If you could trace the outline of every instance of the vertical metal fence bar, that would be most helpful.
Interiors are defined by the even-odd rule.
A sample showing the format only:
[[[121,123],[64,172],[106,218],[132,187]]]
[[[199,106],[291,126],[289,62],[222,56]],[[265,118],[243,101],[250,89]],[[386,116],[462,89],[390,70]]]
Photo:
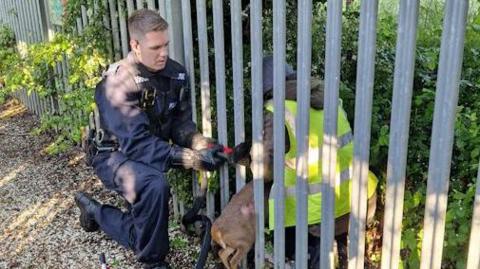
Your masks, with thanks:
[[[22,19],[24,27],[25,43],[29,44],[33,42],[32,41],[30,33],[30,27],[28,17],[26,12],[26,8],[27,4],[25,1],[21,1],[19,2],[20,6],[19,6]]]
[[[10,10],[10,1],[8,0],[1,2],[2,7],[1,8],[2,16],[3,20],[6,24],[10,26],[15,33],[15,36],[17,36],[17,31],[15,26],[12,21],[12,17],[9,12]]]
[[[20,32],[18,21],[18,17],[16,13],[14,12],[14,8],[12,2],[12,0],[9,0],[5,3],[6,7],[5,12],[8,18],[8,20],[9,24],[13,26],[15,30],[17,40],[18,40]]]
[[[83,4],[81,7],[82,26],[85,28],[88,25],[87,10],[85,6]]]
[[[182,23],[182,18],[176,14],[181,14],[181,2],[177,0],[168,0],[166,4],[166,14],[167,20],[170,25],[169,35],[170,39],[169,51],[170,57],[183,64],[183,45],[182,38],[183,34]]]
[[[27,0],[25,10],[27,15],[27,19],[29,23],[29,28],[31,40],[32,44],[36,42],[36,38],[35,23],[32,11],[32,0]]]
[[[182,5],[182,23],[183,31],[184,53],[184,60],[188,75],[190,87],[190,95],[192,108],[192,120],[197,124],[196,98],[195,72],[194,61],[193,44],[193,40],[191,16],[191,9],[190,0],[182,0],[181,7]],[[197,195],[198,183],[195,171],[193,175],[192,187],[193,195]]]
[[[21,42],[26,43],[28,43],[27,34],[27,30],[26,26],[25,17],[23,14],[23,1],[21,2],[16,2],[15,0],[14,5],[17,12],[18,20],[18,22],[21,28]]]
[[[1,7],[0,9],[2,22],[6,23],[8,25],[13,28],[12,25],[9,20],[8,9],[8,0],[6,1],[1,2]]]
[[[11,0],[6,0],[8,1],[3,2],[3,5],[4,9],[3,9],[5,16],[7,24],[8,24],[11,26],[15,33],[15,37],[18,42],[19,36],[19,32],[18,25],[16,22],[16,16],[11,12],[12,8],[11,4]]]
[[[155,5],[154,0],[147,0],[147,5],[148,9],[155,10]]]
[[[30,34],[29,34],[32,45],[33,44],[37,42],[37,34],[35,30],[35,24],[33,12],[33,4],[32,0],[27,0],[26,3],[25,9],[25,13],[27,18],[28,25]],[[30,89],[32,92],[32,112],[36,115],[38,116],[40,112],[39,111],[39,100],[36,87],[32,89]]]
[[[311,49],[312,37],[311,33],[312,21],[312,0],[298,0],[298,30],[297,67],[298,71],[297,90],[297,103],[296,130],[297,149],[296,164],[296,224],[295,229],[296,233],[295,252],[295,262],[296,268],[307,268],[307,259],[308,223],[307,218],[308,176],[308,162],[309,120],[310,96],[311,56]]]
[[[26,43],[24,27],[23,20],[23,18],[19,9],[19,4],[16,2],[12,0],[11,5],[11,7],[14,13],[12,15],[14,16],[14,20],[17,26],[18,30],[18,33],[17,46],[19,42]]]
[[[8,0],[6,1],[1,2],[1,8],[2,18],[3,22],[4,22],[11,26],[11,24],[8,19],[9,15],[8,14]]]
[[[32,11],[32,0],[27,0],[26,5],[27,3],[25,10],[27,14],[27,18],[29,23],[30,33],[32,43],[34,43],[36,42],[36,38],[35,23]]]
[[[29,91],[28,98],[28,108],[30,113],[34,114],[33,104],[33,100],[32,96],[33,92],[28,89],[26,90]]]
[[[6,20],[7,16],[6,15],[6,1],[2,2],[0,2],[0,23],[5,23],[10,26]]]
[[[81,35],[83,32],[83,28],[82,21],[81,17],[77,17],[76,20],[76,27],[78,35]]]
[[[30,107],[29,96],[26,89],[23,89],[24,93],[24,96],[22,104],[23,102],[23,105],[28,109],[26,110],[30,110]]]
[[[95,2],[91,5],[88,5],[87,8],[87,17],[89,24],[93,21],[93,18],[97,16],[99,4],[98,5],[98,1],[93,1]]]
[[[38,115],[37,97],[36,89],[30,89],[32,90],[31,94],[32,102],[32,110],[33,114]]]
[[[135,10],[133,0],[127,0],[127,4],[128,16],[130,16],[134,11]]]
[[[69,73],[68,75],[68,70],[67,59],[65,53],[62,55],[61,68],[62,72],[63,86],[66,91],[70,91],[71,90],[69,86],[68,79]]]
[[[369,154],[371,122],[373,91],[376,42],[376,30],[378,7],[378,0],[364,0],[361,4],[359,39],[356,88],[355,115],[354,153],[353,168],[351,202],[351,210],[349,228],[349,269],[358,268],[364,268],[365,231],[367,207],[367,191],[369,167]]]
[[[178,201],[178,200],[177,196],[175,192],[172,192],[172,199],[174,215],[174,218],[177,219],[179,218]]]
[[[14,19],[18,27],[18,34],[17,45],[21,42],[25,42],[24,30],[24,26],[22,22],[22,18],[21,13],[19,9],[19,5],[18,3],[11,0],[13,2],[9,3],[11,4],[12,15],[16,18]]]
[[[235,145],[239,144],[245,140],[244,115],[244,92],[243,75],[243,46],[242,35],[241,0],[230,0],[231,14],[232,49],[232,60],[233,82],[234,115]],[[236,193],[245,185],[246,172],[246,168],[240,165],[236,165]]]
[[[11,28],[11,26],[7,20],[7,12],[6,14],[7,9],[6,4],[7,6],[7,1],[2,1],[4,2],[0,2],[0,23],[4,23],[10,26]]]
[[[185,206],[184,202],[180,200],[179,203],[179,212],[180,216],[186,215],[185,214]]]
[[[400,250],[401,228],[403,213],[403,206],[405,183],[405,177],[411,105],[415,57],[416,35],[416,29],[418,21],[418,14],[419,0],[400,0],[399,12],[395,66],[395,72],[393,94],[392,109],[387,175],[387,186],[386,190],[384,223],[382,253],[382,269],[397,269],[400,262]]]
[[[273,62],[273,76],[274,122],[273,128],[274,156],[273,171],[281,171],[278,173],[274,173],[274,187],[271,193],[274,198],[274,210],[275,214],[274,225],[274,264],[275,268],[281,269],[285,268],[285,230],[284,226],[285,220],[285,176],[284,172],[285,160],[285,121],[284,117],[285,113],[285,91],[286,37],[286,4],[284,0],[282,1],[273,1],[273,18],[274,22],[273,37]]]
[[[191,11],[190,0],[182,0],[183,37],[184,43],[184,60],[189,76],[190,89],[192,110],[192,120],[197,124],[196,100],[195,91],[196,90],[195,79],[194,55],[193,48],[193,36],[192,32]]]
[[[52,96],[51,95],[49,99],[50,107],[50,113],[52,114],[56,114],[58,111],[57,106],[56,108],[54,97]]]
[[[421,269],[434,268],[440,268],[442,255],[445,221],[451,160],[456,109],[458,100],[459,86],[463,56],[466,21],[468,6],[468,0],[460,1],[446,1],[443,29],[436,92],[432,133],[427,189],[427,194],[424,225],[424,235],[422,243],[421,264]]]
[[[251,58],[252,98],[252,163],[252,169],[254,184],[254,195],[256,218],[255,264],[255,268],[259,269],[264,267],[264,261],[265,257],[264,248],[265,243],[264,232],[264,183],[263,179],[264,175],[263,166],[263,92],[262,88],[263,82],[262,59],[263,55],[262,26],[262,0],[251,0],[250,3],[251,34],[250,32],[251,46]]]
[[[46,40],[52,40],[55,30],[54,31],[54,26],[51,21],[50,18],[49,9],[49,5],[48,1],[50,0],[43,0],[42,9],[45,17],[44,20],[46,24],[46,28],[45,32],[46,36]]]
[[[118,21],[118,17],[116,8],[115,4],[115,0],[107,0],[109,1],[110,13],[111,26],[113,38],[113,44],[115,60],[116,61],[120,60],[121,56],[120,55],[121,48],[120,47],[120,42]]]
[[[28,36],[28,40],[30,44],[34,43],[34,39],[33,34],[34,34],[32,30],[32,18],[30,15],[30,0],[24,0],[22,1],[23,5],[23,13],[25,17],[26,26],[28,30],[27,31]]]
[[[215,57],[216,98],[217,99],[218,137],[219,144],[228,145],[227,134],[226,96],[225,75],[225,61],[224,38],[223,15],[223,7],[222,0],[213,0],[214,41]],[[220,181],[221,191],[220,195],[221,209],[223,209],[229,200],[229,182],[228,169],[227,165],[223,165],[220,169]]]
[[[8,12],[8,0],[7,1],[1,2],[2,8],[1,6],[2,18],[2,22],[6,23],[7,24],[11,27],[13,28],[11,23],[10,22]]]
[[[337,169],[337,136],[339,96],[341,44],[342,24],[342,1],[329,0],[327,10],[327,22],[325,66],[325,70],[328,70],[325,75],[324,116],[324,133],[321,159],[322,161],[322,181],[321,188],[322,198],[321,207],[322,213],[320,246],[320,268],[334,268],[334,252],[333,248],[335,223],[335,187],[341,183],[336,181]]]
[[[33,2],[31,8],[32,15],[34,23],[34,29],[36,38],[36,42],[38,42],[42,41],[43,36],[42,27],[42,22],[40,14],[38,4],[39,6],[39,0],[33,0]]]
[[[24,89],[20,89],[22,90],[19,90],[16,92],[21,103],[25,106],[26,103],[25,103],[23,95]]]
[[[165,1],[167,0],[158,0],[159,11],[161,16],[165,19],[166,17],[166,3]]]
[[[476,188],[476,193],[473,208],[473,212],[471,233],[470,237],[467,264],[467,269],[476,269],[480,268],[480,164],[477,175]]]
[[[12,25],[15,25],[16,31],[16,36],[17,44],[18,46],[18,42],[22,39],[22,28],[21,28],[18,9],[14,4],[13,0],[9,0],[8,3],[8,10]]]
[[[206,5],[205,0],[196,0],[197,21],[199,53],[200,69],[201,105],[202,117],[202,130],[204,136],[211,137],[212,135],[211,117],[210,94],[209,67],[208,58],[208,49],[207,28]],[[214,219],[214,197],[213,193],[209,192],[207,194],[207,214],[209,218]]]
[[[45,111],[44,102],[44,98],[40,96],[39,97],[39,117],[42,117],[43,116]]]
[[[127,19],[125,15],[126,14],[124,4],[122,1],[118,1],[118,10],[119,16],[120,30],[121,42],[122,56],[125,57],[127,56],[129,49],[128,39],[127,28],[127,23],[126,21]]]
[[[23,89],[19,90],[18,89],[17,93],[19,97],[21,103],[25,106],[26,106],[25,97],[25,90]]]
[[[48,30],[47,15],[47,11],[44,6],[42,0],[39,0],[39,2],[37,2],[37,13],[41,24],[40,26],[41,30],[41,35],[42,41],[44,41],[48,40]]]
[[[41,115],[41,101],[40,96],[36,91],[34,96],[35,100],[35,109],[36,115],[40,117]],[[37,90],[36,88],[35,90]]]
[[[36,35],[34,18],[32,12],[32,0],[27,0],[25,8],[25,10],[27,18],[29,30],[29,34],[31,41],[31,43],[35,43],[36,41]]]
[[[40,16],[39,16],[37,7],[38,5],[38,0],[33,0],[32,4],[31,5],[31,13],[32,19],[34,22],[35,42],[40,42],[42,39],[42,33]]]
[[[102,0],[102,2],[105,12],[103,16],[103,21],[104,27],[108,30],[104,32],[108,33],[107,34],[106,39],[107,43],[107,47],[108,55],[110,61],[114,60],[112,42],[112,28],[110,24],[110,20],[109,17],[110,15],[108,9],[109,11],[109,6],[108,1],[110,0]]]
[[[33,2],[31,8],[32,15],[34,22],[34,29],[36,38],[36,42],[38,42],[42,41],[43,37],[42,21],[41,18],[39,11],[39,0],[33,0]]]

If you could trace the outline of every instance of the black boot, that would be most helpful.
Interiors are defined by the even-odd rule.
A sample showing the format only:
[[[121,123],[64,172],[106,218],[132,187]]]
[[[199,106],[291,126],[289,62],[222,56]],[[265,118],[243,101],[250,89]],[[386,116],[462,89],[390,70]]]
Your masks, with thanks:
[[[89,195],[83,192],[77,192],[75,196],[75,201],[80,210],[81,213],[79,218],[80,222],[80,226],[87,232],[91,232],[98,231],[99,227],[95,220],[94,216],[96,211],[100,208],[101,204],[95,200]]]

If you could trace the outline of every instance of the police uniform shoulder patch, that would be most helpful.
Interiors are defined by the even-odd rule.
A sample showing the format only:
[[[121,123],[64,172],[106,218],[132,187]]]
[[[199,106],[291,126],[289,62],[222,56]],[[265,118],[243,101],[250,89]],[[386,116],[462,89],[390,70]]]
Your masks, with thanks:
[[[177,81],[178,80],[185,80],[186,74],[181,72],[182,73],[178,73]]]
[[[134,79],[135,83],[138,84],[149,81],[149,79],[144,77],[139,76],[135,76]]]

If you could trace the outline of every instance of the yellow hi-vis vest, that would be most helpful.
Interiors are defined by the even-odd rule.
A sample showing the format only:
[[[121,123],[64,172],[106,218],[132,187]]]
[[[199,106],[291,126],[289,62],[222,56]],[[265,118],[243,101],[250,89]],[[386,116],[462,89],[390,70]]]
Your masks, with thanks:
[[[322,164],[320,157],[323,139],[323,123],[324,115],[323,110],[317,110],[310,107],[309,138],[308,165],[308,224],[315,224],[321,222],[321,200]],[[337,162],[336,169],[340,184],[335,187],[335,209],[334,214],[336,218],[349,213],[350,209],[351,177],[352,172],[353,150],[353,135],[346,114],[340,105],[338,109],[338,121],[337,129],[338,143]],[[285,122],[290,142],[290,148],[285,157],[285,227],[295,226],[296,220],[296,194],[295,190],[296,180],[296,171],[295,167],[296,155],[295,120],[297,109],[297,104],[295,101],[285,100]],[[274,230],[274,195],[277,191],[274,183],[269,199],[269,229]],[[368,195],[369,199],[374,193],[378,181],[374,174],[369,171],[368,184]],[[267,110],[273,112],[273,104],[269,101],[266,105]]]

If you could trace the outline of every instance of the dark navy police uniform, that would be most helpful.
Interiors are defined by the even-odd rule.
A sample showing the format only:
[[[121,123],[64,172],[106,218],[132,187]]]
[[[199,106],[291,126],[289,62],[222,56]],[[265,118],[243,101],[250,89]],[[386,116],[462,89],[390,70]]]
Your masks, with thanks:
[[[105,133],[103,140],[107,143],[116,144],[116,150],[99,152],[93,159],[93,167],[105,186],[120,193],[131,205],[131,212],[123,212],[118,208],[103,204],[94,217],[100,229],[124,246],[133,249],[139,261],[147,263],[164,260],[169,250],[168,229],[168,210],[169,188],[165,173],[171,167],[171,155],[180,147],[192,148],[192,135],[197,133],[195,124],[191,121],[192,111],[186,69],[172,59],[168,59],[164,69],[157,72],[150,72],[141,64],[136,62],[131,52],[127,58],[110,66],[103,79],[96,87],[95,100],[99,111],[101,126]]]

